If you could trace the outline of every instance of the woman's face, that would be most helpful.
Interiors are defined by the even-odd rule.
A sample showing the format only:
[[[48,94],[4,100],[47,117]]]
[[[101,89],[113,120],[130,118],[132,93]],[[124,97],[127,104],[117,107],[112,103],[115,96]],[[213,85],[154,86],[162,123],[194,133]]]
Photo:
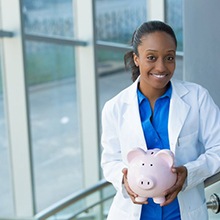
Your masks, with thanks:
[[[141,38],[142,44],[138,46],[138,51],[139,55],[134,54],[134,59],[135,65],[139,67],[140,73],[140,88],[145,89],[143,88],[154,89],[166,89],[166,86],[172,77],[175,69],[175,60],[176,46],[173,38],[168,34],[164,32],[160,32],[156,32],[145,35]]]

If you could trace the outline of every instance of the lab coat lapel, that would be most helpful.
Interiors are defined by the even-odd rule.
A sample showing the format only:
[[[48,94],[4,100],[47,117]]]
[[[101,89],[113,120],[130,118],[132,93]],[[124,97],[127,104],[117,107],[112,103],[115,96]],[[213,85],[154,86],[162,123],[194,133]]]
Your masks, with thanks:
[[[129,145],[142,148],[145,150],[146,150],[146,145],[143,130],[141,124],[139,113],[139,110],[137,101],[134,102],[130,104],[129,105],[124,115],[124,126],[127,130]]]
[[[130,88],[127,94],[125,102],[127,107],[124,109],[123,118],[123,127],[126,131],[127,141],[128,146],[135,148],[135,147],[139,147],[145,150],[146,150],[146,144],[142,127],[140,118],[139,111],[137,96],[137,84],[139,80],[136,80],[136,81]]]
[[[177,82],[172,82],[173,89],[172,96],[170,102],[169,119],[168,123],[168,127],[170,146],[170,148],[174,153],[176,145],[178,145],[178,138],[184,123],[186,119],[190,109],[190,106],[183,100],[183,96],[187,94],[189,92],[188,91],[181,83]],[[178,84],[178,86],[175,85]]]
[[[170,149],[175,153],[175,148],[178,142],[178,138],[181,131],[183,125],[187,117],[190,107],[182,98],[189,92],[186,87],[179,82],[172,79],[172,96],[170,102],[169,119],[168,124],[168,128],[170,145]],[[123,114],[124,121],[123,119],[123,128],[126,129],[127,144],[131,147],[139,147],[146,150],[146,144],[142,127],[139,112],[137,97],[137,85],[138,81],[136,81],[130,88],[125,101],[127,105],[127,109],[126,107]]]

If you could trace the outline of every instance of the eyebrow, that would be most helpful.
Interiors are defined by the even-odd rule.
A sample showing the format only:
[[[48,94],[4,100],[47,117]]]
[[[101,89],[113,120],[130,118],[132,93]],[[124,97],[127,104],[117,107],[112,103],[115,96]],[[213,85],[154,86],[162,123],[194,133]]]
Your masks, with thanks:
[[[147,51],[154,52],[158,52],[158,50],[150,49],[146,49],[148,50],[144,50]],[[176,51],[172,49],[171,49],[166,52],[174,52],[175,54]]]

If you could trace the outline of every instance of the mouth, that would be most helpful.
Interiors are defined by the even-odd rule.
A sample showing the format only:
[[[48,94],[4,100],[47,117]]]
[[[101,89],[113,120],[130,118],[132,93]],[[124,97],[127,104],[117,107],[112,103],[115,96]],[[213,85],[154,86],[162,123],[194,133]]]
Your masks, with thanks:
[[[150,74],[156,78],[160,79],[164,78],[169,74],[156,74],[152,73]]]

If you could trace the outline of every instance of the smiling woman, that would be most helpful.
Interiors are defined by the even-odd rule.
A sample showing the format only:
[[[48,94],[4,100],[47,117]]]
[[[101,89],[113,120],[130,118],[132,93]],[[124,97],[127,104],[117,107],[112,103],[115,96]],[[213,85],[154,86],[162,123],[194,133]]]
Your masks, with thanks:
[[[132,40],[132,50],[125,55],[125,65],[131,69],[132,74],[133,84],[125,89],[105,104],[102,114],[102,143],[103,149],[101,162],[105,178],[114,185],[117,191],[116,197],[113,201],[107,220],[126,219],[142,220],[146,219],[169,220],[175,219],[190,220],[200,219],[207,220],[208,216],[205,200],[203,181],[209,177],[220,171],[220,113],[219,109],[213,101],[206,89],[201,86],[194,83],[180,81],[172,79],[175,68],[175,62],[177,43],[175,35],[172,29],[168,24],[158,21],[151,21],[143,23],[134,33]],[[146,201],[138,202],[134,199],[138,196],[131,189],[127,180],[127,170],[128,164],[127,155],[129,151],[138,146],[144,150],[157,148],[161,149],[169,149],[175,154],[175,165],[172,170],[177,176],[177,180],[174,186],[164,192],[166,200],[162,204],[158,205],[150,198]],[[187,138],[191,138],[188,144],[179,141]],[[214,112],[210,118],[209,112]]]
[[[138,55],[134,53],[133,58],[136,66],[139,67],[140,75],[140,83],[139,88],[144,95],[150,99],[156,99],[162,95],[166,91],[168,83],[172,77],[175,69],[175,55],[176,47],[175,43],[170,35],[166,33],[162,32],[156,32],[151,34],[150,34],[141,38],[141,43],[138,47]]]

